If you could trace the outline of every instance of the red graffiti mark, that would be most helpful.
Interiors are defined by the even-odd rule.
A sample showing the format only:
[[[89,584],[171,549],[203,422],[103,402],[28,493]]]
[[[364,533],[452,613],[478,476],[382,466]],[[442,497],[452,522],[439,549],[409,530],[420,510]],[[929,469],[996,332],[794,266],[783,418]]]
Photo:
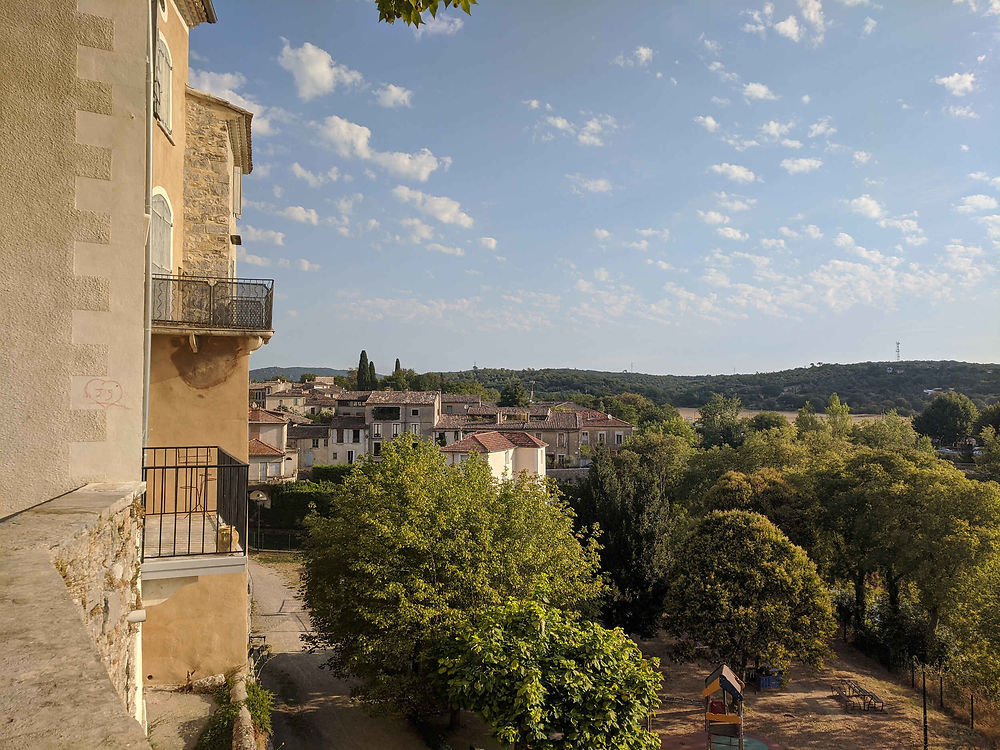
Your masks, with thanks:
[[[119,381],[108,379],[94,378],[87,382],[85,389],[85,396],[88,401],[99,405],[105,408],[112,406],[125,407],[120,402],[123,397],[123,389]]]

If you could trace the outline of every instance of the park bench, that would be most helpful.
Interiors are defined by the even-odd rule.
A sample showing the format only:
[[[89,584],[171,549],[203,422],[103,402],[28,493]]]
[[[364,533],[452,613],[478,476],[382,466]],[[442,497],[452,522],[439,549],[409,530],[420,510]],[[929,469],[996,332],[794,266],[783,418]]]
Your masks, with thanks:
[[[857,682],[846,678],[840,678],[837,685],[833,686],[833,693],[840,698],[848,709],[855,708],[864,711],[885,711],[884,701],[872,692],[866,689]]]

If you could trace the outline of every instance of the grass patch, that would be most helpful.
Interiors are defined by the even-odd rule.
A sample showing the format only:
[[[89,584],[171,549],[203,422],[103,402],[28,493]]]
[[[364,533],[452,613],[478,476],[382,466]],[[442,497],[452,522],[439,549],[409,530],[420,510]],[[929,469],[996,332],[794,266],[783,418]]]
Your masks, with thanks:
[[[230,696],[234,678],[230,676],[226,681],[213,695],[217,706],[195,746],[195,750],[229,750],[232,746],[234,724],[239,712],[240,704],[232,702]],[[272,734],[271,713],[273,706],[273,694],[261,687],[257,682],[246,682],[247,698],[244,702],[248,709],[255,728],[258,733],[268,736]]]
[[[289,552],[285,553],[279,552],[268,551],[254,553],[250,556],[254,561],[264,565],[287,564],[301,564],[302,560],[301,552]]]

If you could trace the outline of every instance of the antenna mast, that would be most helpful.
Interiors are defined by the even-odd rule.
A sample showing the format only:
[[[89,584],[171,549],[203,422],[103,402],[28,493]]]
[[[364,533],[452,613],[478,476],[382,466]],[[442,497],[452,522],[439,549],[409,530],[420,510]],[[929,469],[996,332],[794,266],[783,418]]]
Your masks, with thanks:
[[[896,361],[899,362],[900,360],[900,341],[896,341]]]

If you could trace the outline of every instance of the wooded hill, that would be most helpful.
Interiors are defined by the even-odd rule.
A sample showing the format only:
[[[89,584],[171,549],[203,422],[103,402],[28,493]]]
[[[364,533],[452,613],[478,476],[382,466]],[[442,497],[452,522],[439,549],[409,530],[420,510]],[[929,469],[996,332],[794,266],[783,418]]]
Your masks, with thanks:
[[[631,392],[643,395],[658,403],[669,403],[675,406],[701,407],[713,393],[739,397],[747,409],[796,410],[808,400],[820,410],[833,391],[849,404],[853,413],[879,413],[895,408],[905,416],[920,411],[934,397],[923,392],[932,389],[953,389],[969,396],[980,408],[1000,399],[1000,365],[944,361],[904,361],[845,364],[825,364],[767,373],[692,376],[658,375],[624,372],[619,373],[569,369],[478,369],[441,373],[443,380],[474,381],[499,391],[511,377],[522,379],[529,391],[533,380],[535,400],[564,399],[577,392],[603,396]],[[341,374],[343,370],[297,368],[263,368],[251,371],[251,380],[280,374],[295,381],[302,372]]]

